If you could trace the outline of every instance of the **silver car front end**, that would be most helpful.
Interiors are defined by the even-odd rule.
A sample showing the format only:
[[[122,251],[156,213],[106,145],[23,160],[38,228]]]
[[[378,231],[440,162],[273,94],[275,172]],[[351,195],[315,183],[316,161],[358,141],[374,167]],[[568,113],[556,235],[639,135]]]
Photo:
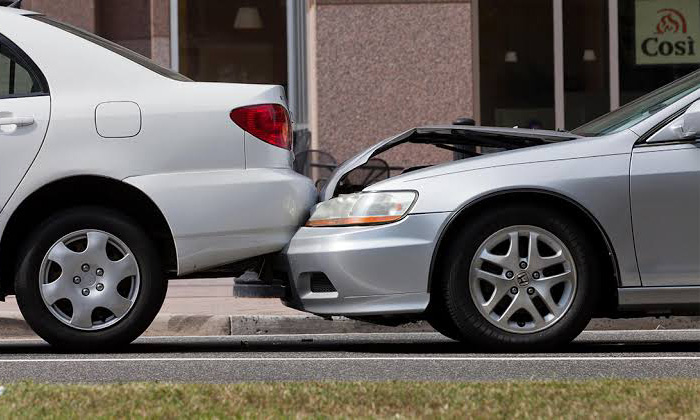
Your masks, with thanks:
[[[372,226],[344,227],[303,227],[294,237],[285,251],[289,263],[291,294],[285,303],[292,307],[317,314],[362,315],[418,313],[425,311],[429,301],[429,294],[427,288],[431,262],[439,233],[452,213],[431,213],[427,214],[412,214],[394,223]]]
[[[349,160],[331,176],[321,196],[322,201],[312,213],[312,219],[295,235],[285,251],[290,271],[288,305],[317,314],[358,316],[421,313],[427,309],[430,296],[430,280],[440,239],[455,214],[486,197],[506,191],[527,191],[536,186],[550,194],[567,197],[591,210],[608,229],[612,242],[616,243],[622,281],[636,285],[639,281],[631,245],[629,220],[624,210],[609,204],[609,196],[620,197],[623,203],[628,186],[629,149],[636,136],[630,131],[604,141],[574,138],[571,134],[526,130],[453,127],[416,128],[387,140]],[[373,155],[403,142],[439,143],[444,137],[449,142],[469,144],[473,137],[514,150],[444,164],[394,177],[364,188],[360,195],[415,191],[417,198],[404,218],[383,225],[354,226],[357,221],[351,216],[337,228],[313,220],[320,214],[318,207],[342,197],[344,175],[368,161]]]

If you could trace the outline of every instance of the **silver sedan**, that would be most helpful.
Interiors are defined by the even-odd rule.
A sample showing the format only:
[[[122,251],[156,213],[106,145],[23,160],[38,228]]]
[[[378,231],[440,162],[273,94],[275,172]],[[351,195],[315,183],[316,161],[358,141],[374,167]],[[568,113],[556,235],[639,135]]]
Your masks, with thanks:
[[[307,224],[294,237],[285,251],[292,277],[288,305],[317,314],[350,316],[377,322],[396,323],[423,318],[448,337],[496,349],[533,349],[566,343],[578,335],[593,317],[633,317],[655,315],[688,315],[700,312],[700,74],[696,72],[571,132],[462,126],[419,127],[388,139],[345,162],[331,177]],[[380,153],[408,142],[459,150],[465,158],[431,167],[420,167],[372,185],[349,185],[349,175]]]
[[[72,350],[109,349],[131,342],[150,325],[165,299],[169,277],[237,276],[248,268],[260,266],[266,254],[280,252],[306,217],[317,196],[311,181],[293,171],[291,121],[282,86],[195,82],[112,42],[31,11],[0,6],[0,216],[0,300],[15,294],[21,313],[35,332],[52,345]]]

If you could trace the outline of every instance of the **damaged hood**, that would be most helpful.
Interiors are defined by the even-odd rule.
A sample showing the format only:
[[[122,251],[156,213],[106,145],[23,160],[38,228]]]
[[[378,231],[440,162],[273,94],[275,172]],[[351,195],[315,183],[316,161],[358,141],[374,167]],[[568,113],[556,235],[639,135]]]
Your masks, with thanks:
[[[577,139],[581,137],[568,132],[514,128],[485,127],[445,125],[413,128],[395,136],[388,138],[365,150],[341,164],[333,173],[327,182],[320,195],[320,200],[324,201],[332,198],[338,185],[347,173],[365,164],[373,157],[389,149],[405,143],[432,144],[441,148],[474,156],[480,155],[464,146],[475,146],[511,150]]]

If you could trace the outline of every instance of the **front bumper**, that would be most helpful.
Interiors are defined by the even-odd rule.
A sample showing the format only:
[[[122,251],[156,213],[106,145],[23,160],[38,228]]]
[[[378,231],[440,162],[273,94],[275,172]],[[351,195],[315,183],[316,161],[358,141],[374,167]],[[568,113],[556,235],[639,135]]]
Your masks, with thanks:
[[[347,227],[301,228],[292,239],[285,251],[290,277],[290,297],[284,301],[289,306],[312,313],[331,315],[380,315],[424,312],[429,302],[428,283],[431,263],[439,233],[451,213],[412,214],[398,222],[379,226]],[[333,285],[321,289],[312,287],[312,281],[324,277]]]

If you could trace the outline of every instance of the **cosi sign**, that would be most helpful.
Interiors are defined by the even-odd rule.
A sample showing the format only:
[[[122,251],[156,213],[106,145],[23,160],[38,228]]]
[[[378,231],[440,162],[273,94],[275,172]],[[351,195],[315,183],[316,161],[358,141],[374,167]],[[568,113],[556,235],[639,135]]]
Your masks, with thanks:
[[[636,14],[635,18],[636,40],[636,63],[641,65],[686,64],[700,63],[700,0],[636,0]]]

